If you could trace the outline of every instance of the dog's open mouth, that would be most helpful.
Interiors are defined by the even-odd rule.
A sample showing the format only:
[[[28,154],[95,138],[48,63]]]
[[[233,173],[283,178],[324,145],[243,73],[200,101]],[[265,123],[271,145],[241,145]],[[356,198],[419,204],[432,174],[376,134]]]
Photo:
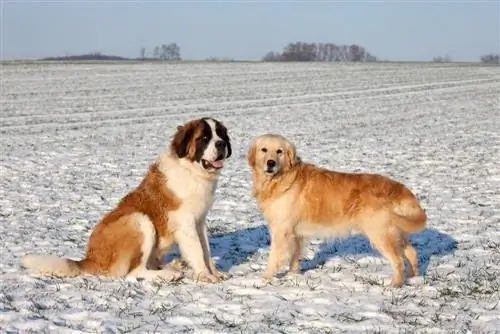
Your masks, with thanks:
[[[214,161],[210,161],[203,159],[201,160],[203,168],[206,169],[206,170],[211,169],[217,170],[223,168],[223,159],[224,159],[223,155],[219,155]]]

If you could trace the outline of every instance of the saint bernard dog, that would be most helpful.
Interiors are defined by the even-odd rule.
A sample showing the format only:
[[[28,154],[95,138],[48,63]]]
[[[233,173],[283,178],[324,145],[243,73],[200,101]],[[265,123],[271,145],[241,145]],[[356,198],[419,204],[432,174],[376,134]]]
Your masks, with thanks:
[[[303,162],[296,154],[295,146],[283,136],[275,134],[265,134],[255,138],[250,146],[247,158],[252,172],[252,192],[261,211],[268,224],[271,237],[270,254],[263,278],[267,280],[273,278],[285,261],[289,261],[289,273],[296,273],[300,271],[300,261],[304,238],[313,237],[328,238],[356,233],[364,233],[371,243],[391,264],[393,271],[391,286],[400,287],[404,280],[404,256],[410,264],[409,272],[411,276],[418,275],[417,253],[409,242],[407,234],[422,230],[426,225],[426,214],[413,193],[403,184],[378,174],[338,172]]]
[[[149,168],[141,183],[124,197],[112,211],[108,212],[94,228],[89,239],[85,258],[81,260],[72,260],[53,256],[27,255],[22,258],[21,264],[33,274],[64,276],[71,277],[85,274],[109,277],[133,277],[147,279],[161,278],[167,280],[177,280],[184,276],[182,272],[161,265],[161,257],[177,242],[182,257],[193,272],[195,279],[205,282],[214,283],[227,278],[228,274],[219,272],[212,261],[210,251],[205,220],[208,210],[212,207],[217,180],[225,160],[231,156],[231,146],[226,127],[214,118],[200,118],[179,126],[169,145]]]

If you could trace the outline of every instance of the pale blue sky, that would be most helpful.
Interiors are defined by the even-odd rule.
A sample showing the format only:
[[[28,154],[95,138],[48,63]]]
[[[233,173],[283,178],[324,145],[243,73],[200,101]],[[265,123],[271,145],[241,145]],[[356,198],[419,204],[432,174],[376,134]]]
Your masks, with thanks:
[[[433,57],[448,54],[455,60],[476,61],[482,53],[499,52],[499,19],[500,13],[498,1],[389,1],[258,1],[177,1],[17,1],[0,0],[2,4],[2,58],[28,58],[96,52],[132,57],[139,56],[140,47],[145,46],[149,52],[156,45],[174,41],[179,44],[183,59],[204,59],[211,56],[241,59],[259,59],[269,50],[280,51],[285,44],[292,41],[329,42],[340,44],[360,44],[380,59],[397,60],[429,60]]]

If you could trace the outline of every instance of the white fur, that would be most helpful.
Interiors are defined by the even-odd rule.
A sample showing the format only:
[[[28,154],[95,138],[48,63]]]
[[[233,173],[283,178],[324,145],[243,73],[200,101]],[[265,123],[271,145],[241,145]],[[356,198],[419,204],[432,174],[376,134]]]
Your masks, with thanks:
[[[214,194],[217,182],[217,176],[208,174],[207,172],[198,168],[195,164],[184,159],[178,159],[167,152],[160,157],[159,169],[167,178],[167,187],[181,202],[180,207],[176,210],[169,213],[169,220],[173,227],[176,241],[178,244],[182,256],[194,271],[197,276],[206,277],[210,276],[210,253],[206,234],[205,219],[206,214],[213,204]]]
[[[53,275],[63,277],[72,277],[80,274],[80,270],[75,266],[77,265],[72,264],[66,259],[60,257],[48,255],[25,255],[21,260],[22,266],[26,268],[29,272],[33,274],[46,275]]]
[[[216,142],[222,140],[217,134],[216,129],[216,125],[215,121],[211,119],[207,119],[206,121],[209,125],[211,129],[212,134],[212,138],[206,148],[202,157],[204,159],[209,161],[213,161],[217,159],[218,153],[216,147]],[[227,155],[227,147],[224,155],[225,158]]]
[[[197,226],[199,223],[195,220],[194,216],[184,210],[181,209],[169,215],[171,220],[176,223],[175,236],[176,240],[178,243],[181,254],[184,259],[194,271],[196,275],[208,275],[210,272],[205,262],[205,255],[202,243]]]
[[[140,264],[139,265],[140,269],[147,269],[148,262],[154,247],[155,243],[156,233],[154,225],[147,215],[140,213],[134,213],[131,218],[136,228],[140,231],[143,236],[143,239],[141,245],[141,251],[142,255]]]
[[[143,236],[143,240],[141,246],[142,257],[139,265],[126,276],[147,279],[163,278],[168,280],[172,280],[180,277],[182,275],[169,269],[153,270],[147,268],[155,243],[156,236],[156,232],[153,224],[149,217],[141,213],[134,213],[132,218],[137,227],[141,232]]]

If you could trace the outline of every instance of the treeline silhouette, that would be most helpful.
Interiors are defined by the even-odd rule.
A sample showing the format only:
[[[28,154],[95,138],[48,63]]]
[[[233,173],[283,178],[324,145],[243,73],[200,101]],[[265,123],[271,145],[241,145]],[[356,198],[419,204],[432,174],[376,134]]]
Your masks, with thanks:
[[[500,55],[498,54],[486,54],[488,55],[483,55],[481,58],[481,62],[487,64],[500,64]]]
[[[49,57],[41,59],[47,61],[166,61],[164,60],[173,61],[178,61],[182,60],[180,48],[177,43],[169,43],[155,46],[152,52],[148,55],[144,46],[140,50],[140,56],[136,58],[129,58],[113,55],[106,55],[99,52],[96,52],[78,55],[71,55],[55,57]]]
[[[362,46],[356,44],[346,45],[339,45],[332,43],[309,43],[308,42],[291,42],[284,46],[281,52],[270,51],[262,57],[261,61],[274,61],[309,62],[313,61],[328,62],[374,62],[378,59]],[[40,60],[49,61],[182,61],[180,46],[174,42],[173,43],[163,44],[154,47],[151,52],[147,52],[143,46],[140,50],[139,57],[130,58],[113,55],[106,55],[98,52],[76,55],[69,55],[43,58]],[[491,53],[480,57],[479,62],[486,64],[500,64],[499,54]],[[431,61],[438,62],[452,62],[451,57],[447,55],[444,57],[434,57]],[[212,57],[205,61],[224,61],[224,59],[214,58]],[[233,58],[228,61],[235,61]]]
[[[106,55],[99,53],[87,53],[89,54],[73,55],[64,56],[43,58],[40,60],[51,61],[87,61],[94,60],[105,61],[117,61],[134,60],[134,59],[117,56],[111,55]]]
[[[332,43],[319,43],[293,42],[285,45],[281,53],[272,51],[268,52],[262,59],[264,61],[323,61],[334,62],[358,62],[377,61],[376,57],[371,54],[362,46],[354,44],[350,45],[339,45]]]

